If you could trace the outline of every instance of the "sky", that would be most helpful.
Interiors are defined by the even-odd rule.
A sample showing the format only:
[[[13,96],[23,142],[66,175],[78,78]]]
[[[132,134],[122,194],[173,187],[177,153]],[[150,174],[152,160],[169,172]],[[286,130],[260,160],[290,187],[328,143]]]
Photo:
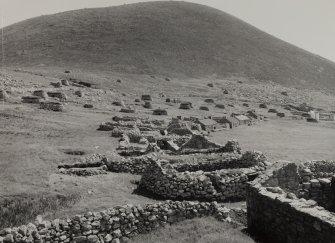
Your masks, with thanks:
[[[268,33],[311,52],[322,56],[335,62],[335,0],[205,0],[193,0],[189,1],[206,5],[216,8],[233,15]],[[102,7],[141,2],[137,0],[0,0],[0,10],[1,26],[5,26],[33,17],[70,10],[85,8]]]

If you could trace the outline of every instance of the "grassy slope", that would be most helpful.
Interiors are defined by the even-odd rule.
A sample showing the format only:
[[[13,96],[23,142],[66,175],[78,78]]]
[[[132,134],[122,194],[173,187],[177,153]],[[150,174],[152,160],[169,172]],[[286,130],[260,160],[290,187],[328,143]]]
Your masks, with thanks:
[[[51,66],[86,68],[98,70],[109,70],[133,73],[150,73],[173,76],[177,75],[196,76],[225,76],[234,75],[252,77],[262,80],[272,80],[283,84],[310,87],[320,87],[334,89],[335,71],[334,63],[307,52],[271,36],[223,12],[200,5],[182,2],[152,2],[127,5],[117,7],[79,10],[35,18],[15,24],[6,28],[5,33],[6,65],[36,65],[42,63]]]

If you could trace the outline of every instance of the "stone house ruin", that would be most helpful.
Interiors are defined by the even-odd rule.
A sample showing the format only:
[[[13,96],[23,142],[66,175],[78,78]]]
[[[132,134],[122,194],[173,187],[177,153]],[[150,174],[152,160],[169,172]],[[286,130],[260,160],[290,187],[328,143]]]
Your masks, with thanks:
[[[283,242],[302,242],[306,243],[325,242],[335,242],[335,220],[334,207],[335,203],[334,178],[335,172],[334,161],[312,161],[299,164],[299,166],[294,162],[277,163],[267,169],[266,173],[249,183],[247,190],[247,214],[248,228],[260,238],[264,242],[282,243]]]
[[[235,119],[236,117],[237,121],[238,119],[239,125],[247,125],[251,123],[251,121],[247,116],[243,115],[233,115]]]
[[[210,98],[208,98],[204,100],[204,102],[209,103],[214,103],[214,99]]]
[[[199,110],[209,111],[209,108],[206,106],[201,106],[200,105]]]
[[[221,128],[218,123],[214,120],[210,119],[200,119],[196,120],[196,123],[200,124],[200,125],[202,129],[202,130],[207,131],[214,131],[220,128]]]
[[[152,101],[152,99],[151,95],[145,94],[147,95],[142,95],[141,98],[142,101]]]
[[[239,121],[234,117],[229,116],[225,117],[213,117],[214,120],[219,123],[223,125],[226,124],[228,124],[227,128],[228,126],[231,130],[232,129],[238,126],[239,126]]]
[[[192,108],[193,108],[192,103],[190,102],[182,102],[180,105],[179,109],[183,109],[188,110]]]
[[[333,113],[320,113],[319,115],[319,119],[321,120],[330,121],[335,121],[335,114]]]
[[[22,98],[22,102],[24,103],[39,104],[41,100],[41,97],[33,96],[23,96]]]
[[[167,110],[163,109],[156,109],[153,111],[153,115],[168,115],[168,114]]]

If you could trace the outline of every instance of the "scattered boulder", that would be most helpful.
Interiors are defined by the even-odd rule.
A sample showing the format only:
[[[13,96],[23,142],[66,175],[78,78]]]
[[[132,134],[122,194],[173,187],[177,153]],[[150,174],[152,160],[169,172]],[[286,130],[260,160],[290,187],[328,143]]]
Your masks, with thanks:
[[[285,96],[288,96],[288,93],[286,91],[282,91],[281,94]]]
[[[117,79],[118,84],[119,83],[122,83],[122,80],[121,79]]]
[[[166,81],[171,81],[171,79],[169,78],[165,78]]]
[[[212,83],[208,83],[207,86],[210,87],[214,87],[214,84]]]
[[[46,91],[42,90],[37,90],[33,92],[33,95],[39,97],[44,98],[42,99],[47,99],[48,97],[48,95]]]
[[[45,101],[40,103],[40,108],[42,109],[58,112],[62,112],[64,109],[64,107],[62,103],[58,102],[55,102]]]
[[[82,107],[87,108],[93,108],[93,105],[91,104],[84,104],[84,106]]]
[[[171,99],[170,98],[166,98],[166,102],[169,103],[171,102]]]
[[[250,104],[246,103],[241,104],[245,107],[249,107],[249,105]]]
[[[277,116],[280,117],[285,117],[285,113],[277,113]]]
[[[135,99],[136,104],[137,103],[141,102],[140,99]]]
[[[224,89],[223,92],[225,94],[229,94],[228,90],[226,89]]]
[[[41,98],[36,96],[26,96],[22,97],[22,103],[26,103],[39,104],[41,100]]]
[[[66,70],[63,72],[68,74],[72,72],[69,70]]]

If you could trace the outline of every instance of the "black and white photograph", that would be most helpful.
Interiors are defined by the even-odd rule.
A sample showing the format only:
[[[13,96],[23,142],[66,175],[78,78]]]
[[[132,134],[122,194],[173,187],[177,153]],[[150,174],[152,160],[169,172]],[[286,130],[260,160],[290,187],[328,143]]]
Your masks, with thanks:
[[[125,0],[0,0],[0,243],[335,243],[335,0],[189,0],[185,1]]]

